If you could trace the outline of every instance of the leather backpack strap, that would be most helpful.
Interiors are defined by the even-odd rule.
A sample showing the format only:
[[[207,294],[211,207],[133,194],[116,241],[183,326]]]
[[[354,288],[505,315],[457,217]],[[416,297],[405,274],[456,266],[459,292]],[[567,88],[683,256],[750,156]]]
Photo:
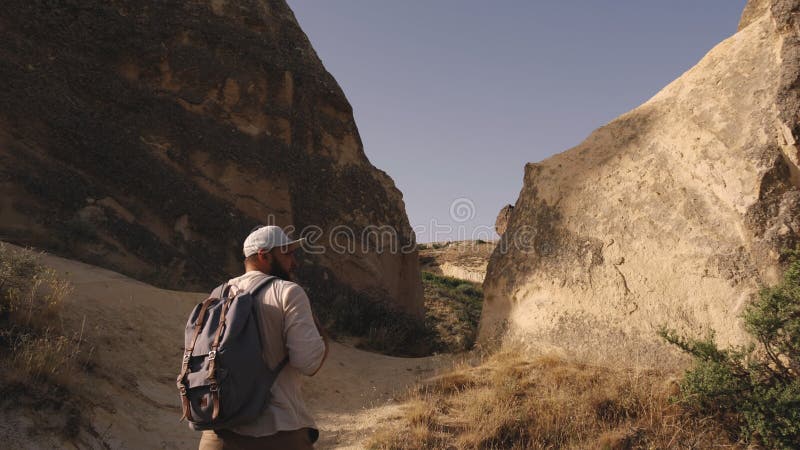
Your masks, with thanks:
[[[220,404],[219,391],[216,378],[216,355],[221,335],[226,323],[226,313],[233,299],[226,299],[221,312],[220,322],[208,358],[209,360],[208,379],[211,383],[210,386],[210,390],[212,394],[213,403],[214,407],[212,417],[212,421],[217,419],[220,408]]]

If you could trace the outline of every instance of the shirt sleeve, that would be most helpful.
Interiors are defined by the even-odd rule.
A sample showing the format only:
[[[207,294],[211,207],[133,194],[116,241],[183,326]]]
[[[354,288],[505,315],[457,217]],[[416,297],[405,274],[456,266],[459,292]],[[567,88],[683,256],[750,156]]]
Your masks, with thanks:
[[[325,352],[325,344],[314,322],[309,300],[305,292],[299,285],[290,284],[285,287],[283,292],[285,313],[284,326],[284,335],[289,357],[289,364],[305,375],[310,375],[316,372],[323,360]]]

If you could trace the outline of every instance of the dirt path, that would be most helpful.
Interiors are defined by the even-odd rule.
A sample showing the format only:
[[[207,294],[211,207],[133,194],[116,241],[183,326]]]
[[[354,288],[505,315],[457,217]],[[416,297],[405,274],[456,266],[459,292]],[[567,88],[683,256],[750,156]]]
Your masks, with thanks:
[[[318,375],[308,381],[304,387],[304,391],[322,432],[318,448],[351,449],[363,448],[359,444],[369,437],[376,427],[399,415],[400,407],[396,398],[418,379],[430,377],[438,368],[448,366],[450,358],[446,356],[422,358],[396,358],[365,352],[338,344],[332,347],[330,358]]]
[[[52,256],[44,256],[43,261],[73,283],[75,289],[64,305],[65,327],[77,329],[83,324],[87,339],[93,346],[93,358],[96,364],[89,372],[80,374],[69,383],[89,401],[81,410],[85,420],[79,437],[81,447],[102,448],[197,448],[199,434],[178,423],[179,407],[174,381],[182,350],[182,326],[193,306],[204,298],[205,294],[162,290],[104,269]],[[389,357],[361,351],[342,344],[334,344],[324,368],[304,386],[306,398],[321,430],[320,449],[358,449],[377,425],[398,415],[400,407],[394,398],[418,379],[431,376],[436,369],[450,365],[450,358],[445,356],[412,359]],[[53,442],[53,437],[30,438],[26,429],[0,429],[0,438],[36,447]],[[7,410],[0,415],[33,416],[30,412]],[[31,419],[20,423],[35,424],[37,420]]]

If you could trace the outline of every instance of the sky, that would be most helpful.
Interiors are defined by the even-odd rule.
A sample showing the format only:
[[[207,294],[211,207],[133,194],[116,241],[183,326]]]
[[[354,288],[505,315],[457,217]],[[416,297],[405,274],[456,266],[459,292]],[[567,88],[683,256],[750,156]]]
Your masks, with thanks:
[[[494,222],[502,206],[515,203],[521,189],[525,163],[539,161],[575,146],[597,128],[641,104],[696,63],[715,45],[735,33],[746,0],[509,0],[491,2],[466,0],[287,0],[327,70],[335,77],[351,104],[367,157],[373,165],[389,174],[403,194],[406,210],[419,242],[471,239],[495,239]]]

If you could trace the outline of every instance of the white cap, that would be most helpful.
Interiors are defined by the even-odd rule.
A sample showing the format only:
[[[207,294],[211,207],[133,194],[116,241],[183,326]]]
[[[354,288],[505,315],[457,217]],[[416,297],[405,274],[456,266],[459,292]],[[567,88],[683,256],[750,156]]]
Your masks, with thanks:
[[[243,253],[246,258],[257,253],[262,249],[268,251],[277,247],[286,247],[300,243],[306,239],[304,238],[295,240],[291,240],[281,228],[273,225],[259,227],[251,232],[245,240],[243,246]]]

